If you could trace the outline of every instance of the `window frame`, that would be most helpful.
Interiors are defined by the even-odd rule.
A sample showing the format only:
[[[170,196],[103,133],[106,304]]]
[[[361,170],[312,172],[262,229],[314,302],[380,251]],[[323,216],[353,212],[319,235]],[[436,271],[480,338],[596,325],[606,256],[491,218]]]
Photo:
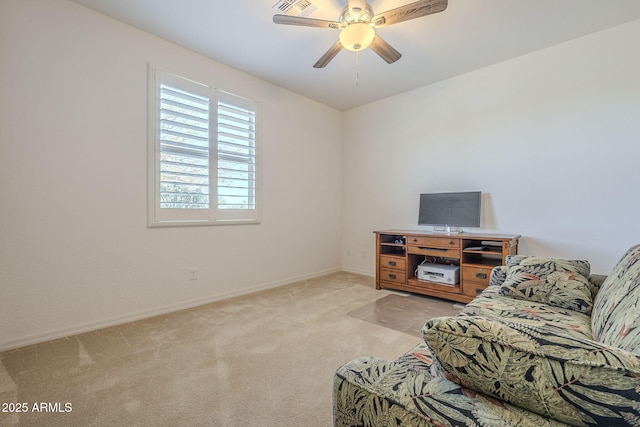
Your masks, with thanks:
[[[148,69],[148,215],[148,227],[254,224],[260,223],[260,186],[259,168],[260,148],[259,135],[260,105],[258,101],[245,98],[175,74],[149,64]],[[200,209],[179,208],[169,209],[160,207],[161,161],[160,87],[161,84],[167,84],[179,89],[205,97],[209,100],[209,207]],[[254,112],[254,131],[253,194],[254,208],[240,209],[218,208],[218,104],[219,100]]]

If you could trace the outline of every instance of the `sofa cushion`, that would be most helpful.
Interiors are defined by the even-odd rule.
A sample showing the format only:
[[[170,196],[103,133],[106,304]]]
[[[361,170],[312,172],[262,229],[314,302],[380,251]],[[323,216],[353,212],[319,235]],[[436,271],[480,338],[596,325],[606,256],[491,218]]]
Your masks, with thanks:
[[[603,345],[587,339],[562,334],[545,324],[536,325],[470,316],[434,318],[427,322],[423,331],[425,341],[442,368],[448,373],[447,377],[455,379],[463,386],[498,398],[534,412],[573,425],[618,425],[623,422],[632,423],[640,419],[640,359],[629,352]]]
[[[585,260],[569,260],[520,255],[507,257],[507,276],[501,288],[501,294],[509,297],[539,302],[586,313],[590,313],[592,309],[592,289],[588,278],[590,274],[590,263]]]
[[[518,255],[511,255],[506,257],[506,266],[508,270],[519,265],[536,265],[539,273],[544,273],[549,274],[555,271],[568,271],[580,274],[585,277],[588,277],[591,269],[589,261],[585,260],[571,260],[555,258],[548,258],[536,256]]]
[[[608,345],[619,347],[640,356],[640,313],[639,309],[640,301],[640,244],[629,249],[604,282],[595,298],[592,316],[592,328],[594,339]]]
[[[530,263],[524,263],[509,269],[507,276],[501,287],[501,294],[506,296],[549,304],[558,307],[565,308],[589,314],[593,306],[590,287],[588,279],[579,273],[563,270],[561,266],[551,261],[545,261],[544,264]],[[553,264],[552,271],[547,267]]]

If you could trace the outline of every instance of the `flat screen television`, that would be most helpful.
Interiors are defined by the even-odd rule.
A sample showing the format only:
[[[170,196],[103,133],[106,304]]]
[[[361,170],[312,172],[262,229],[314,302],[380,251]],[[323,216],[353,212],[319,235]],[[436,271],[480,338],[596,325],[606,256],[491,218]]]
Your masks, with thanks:
[[[420,194],[420,200],[418,220],[418,225],[446,226],[448,232],[453,227],[480,227],[481,203],[481,192],[477,191],[471,192],[429,193]]]

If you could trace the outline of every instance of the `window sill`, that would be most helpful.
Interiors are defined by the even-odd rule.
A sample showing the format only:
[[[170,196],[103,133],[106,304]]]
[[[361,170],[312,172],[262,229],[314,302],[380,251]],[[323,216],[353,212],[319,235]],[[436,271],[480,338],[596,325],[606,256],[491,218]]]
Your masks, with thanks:
[[[153,222],[148,224],[148,228],[182,227],[201,226],[241,225],[258,224],[262,222],[258,219],[251,219],[247,220],[228,220],[206,221],[200,221],[196,220],[190,221],[167,221]]]

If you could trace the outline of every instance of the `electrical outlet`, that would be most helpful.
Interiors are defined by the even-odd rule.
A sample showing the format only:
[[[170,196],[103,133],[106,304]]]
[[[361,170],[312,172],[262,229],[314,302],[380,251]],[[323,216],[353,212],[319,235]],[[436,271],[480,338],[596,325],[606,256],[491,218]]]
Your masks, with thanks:
[[[197,280],[197,268],[195,267],[191,267],[189,271],[190,271],[190,277],[189,275],[190,280]]]
[[[362,258],[366,258],[367,256],[367,252],[366,250],[362,250],[361,254]]]

